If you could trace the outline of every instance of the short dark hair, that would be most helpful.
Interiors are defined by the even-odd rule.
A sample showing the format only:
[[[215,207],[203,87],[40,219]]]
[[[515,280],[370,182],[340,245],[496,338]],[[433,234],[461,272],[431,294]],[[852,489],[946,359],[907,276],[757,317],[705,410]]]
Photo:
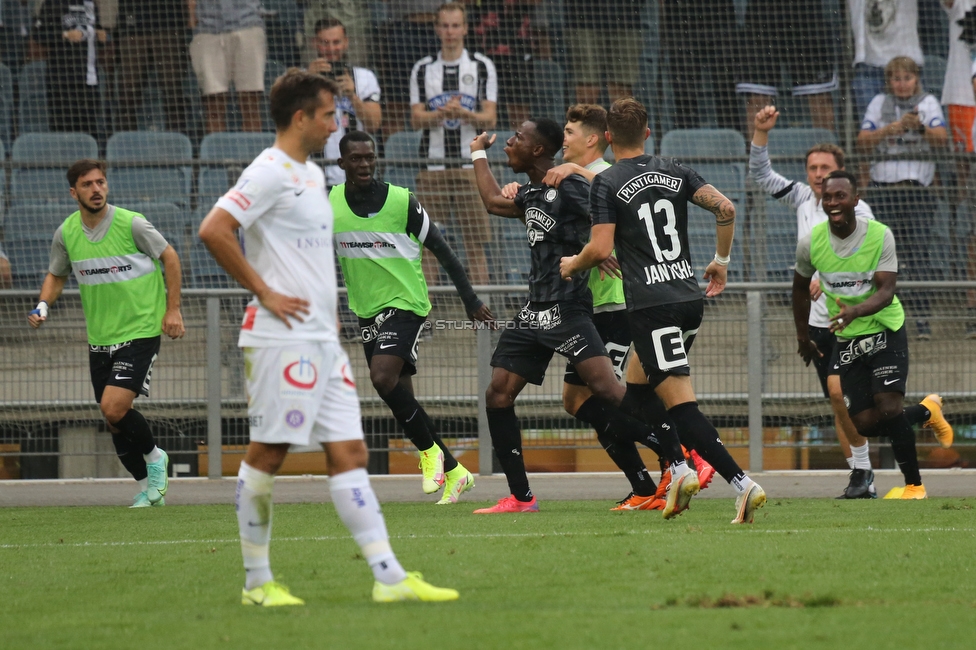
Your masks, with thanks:
[[[632,97],[625,97],[617,100],[613,103],[607,115],[607,129],[610,133],[614,142],[625,147],[636,147],[643,146],[648,122],[646,107]]]
[[[527,121],[534,124],[536,128],[536,142],[544,147],[545,153],[549,156],[554,156],[559,152],[562,147],[563,139],[563,130],[555,121],[549,118],[542,117],[540,118],[531,118]]]
[[[376,146],[374,138],[364,131],[354,131],[347,132],[340,140],[339,145],[340,156],[345,156],[348,152],[350,144],[354,142],[366,142],[372,144],[375,152]]]
[[[567,109],[566,118],[566,122],[579,122],[585,128],[599,136],[597,145],[601,152],[606,150],[608,144],[605,138],[605,132],[607,129],[607,111],[601,106],[594,104],[574,104]]]
[[[849,181],[856,195],[858,188],[858,183],[855,175],[848,171],[843,169],[839,169],[830,173],[824,178],[822,187],[825,187],[828,181],[834,179],[845,179]]]
[[[96,169],[101,171],[104,176],[107,172],[105,163],[101,161],[92,159],[80,159],[71,165],[67,171],[67,179],[71,188],[75,187],[77,182],[80,177]]]
[[[464,17],[465,22],[467,22],[467,10],[464,4],[460,2],[446,2],[438,7],[437,12],[437,17],[439,21],[441,13],[453,12],[456,11],[461,12]]]
[[[319,93],[324,90],[330,93],[334,96],[338,96],[338,88],[334,81],[325,77],[296,68],[289,68],[284,74],[277,78],[271,89],[270,96],[270,114],[278,131],[283,131],[290,126],[292,118],[296,111],[303,110],[307,115],[311,115],[319,105]]]
[[[837,145],[832,143],[817,143],[807,151],[805,158],[805,164],[808,160],[810,155],[814,153],[825,153],[832,154],[839,169],[843,169],[845,166],[845,154],[843,149]]]
[[[344,24],[339,19],[332,17],[326,17],[318,20],[314,26],[314,32],[316,35],[321,31],[337,27],[341,27],[345,35],[346,30]]]

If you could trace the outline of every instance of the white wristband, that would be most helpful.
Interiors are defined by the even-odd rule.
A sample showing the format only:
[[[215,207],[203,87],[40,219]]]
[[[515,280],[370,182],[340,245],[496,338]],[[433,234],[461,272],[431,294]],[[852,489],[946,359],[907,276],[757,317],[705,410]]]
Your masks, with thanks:
[[[722,266],[728,266],[730,262],[730,256],[721,257],[716,253],[714,257],[714,261],[718,264]]]
[[[48,314],[48,305],[46,301],[40,301],[37,305],[35,309],[38,313],[41,318],[47,318]]]
[[[485,150],[476,150],[471,152],[471,160],[473,161],[481,159],[487,159],[487,154]]]

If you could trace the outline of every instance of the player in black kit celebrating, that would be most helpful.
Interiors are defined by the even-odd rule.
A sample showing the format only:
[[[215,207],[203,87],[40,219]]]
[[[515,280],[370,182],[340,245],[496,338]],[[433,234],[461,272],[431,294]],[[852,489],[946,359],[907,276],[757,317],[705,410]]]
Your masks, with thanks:
[[[500,216],[524,219],[530,251],[529,300],[516,317],[512,327],[504,330],[491,360],[492,378],[487,393],[487,415],[493,446],[507,477],[512,494],[491,507],[474,511],[479,514],[539,511],[537,501],[529,487],[522,456],[521,433],[513,402],[527,383],[541,384],[554,351],[568,358],[590,390],[612,410],[620,405],[625,391],[616,378],[608,354],[592,320],[592,296],[588,287],[588,273],[578,273],[566,283],[559,275],[560,258],[580,253],[590,233],[590,218],[587,208],[589,185],[581,176],[570,176],[557,188],[541,184],[563,142],[562,128],[549,118],[527,120],[504,147],[513,171],[528,174],[530,183],[520,188],[515,199],[505,199],[487,164],[485,149],[494,142],[494,136],[480,135],[471,142],[472,159],[481,198],[489,212]],[[677,436],[670,430],[657,433],[662,456],[677,463],[672,466],[676,476],[689,477],[685,489],[670,493],[664,516],[681,511],[698,488],[697,474],[686,465]],[[655,433],[634,419],[633,424],[646,430],[635,435],[639,440]]]
[[[734,231],[735,209],[731,201],[706,182],[695,171],[671,159],[644,155],[644,141],[649,134],[646,109],[632,97],[615,101],[608,114],[608,139],[617,161],[615,165],[594,178],[590,199],[593,224],[590,242],[579,255],[563,258],[560,274],[567,279],[606,260],[615,248],[623,274],[625,296],[636,351],[649,382],[646,386],[628,383],[628,390],[640,405],[660,397],[685,446],[694,449],[737,490],[735,523],[749,523],[767,499],[762,488],[743,473],[722,444],[715,427],[700,413],[692,385],[687,355],[702,322],[704,302],[690,259],[687,229],[687,205],[689,201],[716,214],[717,253],[704,272],[708,281],[705,296],[716,296],[724,290]],[[681,478],[672,471],[671,491]]]

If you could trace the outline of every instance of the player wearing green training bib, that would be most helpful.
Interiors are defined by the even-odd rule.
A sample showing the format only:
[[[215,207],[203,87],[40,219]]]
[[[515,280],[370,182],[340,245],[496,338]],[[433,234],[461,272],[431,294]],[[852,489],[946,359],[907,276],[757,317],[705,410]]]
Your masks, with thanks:
[[[454,282],[468,315],[479,322],[491,320],[491,312],[477,297],[460,262],[416,198],[405,188],[379,182],[374,178],[376,167],[375,141],[363,131],[352,131],[341,138],[339,166],[346,172],[346,182],[333,188],[329,196],[334,216],[335,248],[346,284],[350,309],[359,317],[362,341],[373,385],[420,454],[424,493],[431,493],[444,486],[440,505],[456,503],[461,494],[474,486],[473,476],[452,455],[434,428],[433,422],[415,398],[411,378],[416,371],[419,342],[431,306],[422,267],[422,248],[432,251]]]
[[[832,364],[839,372],[845,403],[858,432],[865,437],[888,436],[896,460],[905,478],[906,488],[891,492],[886,498],[923,499],[926,495],[920,476],[913,429],[903,407],[909,364],[904,311],[895,293],[898,265],[894,236],[888,227],[876,221],[861,221],[854,215],[858,199],[856,178],[848,172],[839,170],[829,174],[822,184],[822,202],[829,221],[820,224],[798,242],[793,288],[793,308],[799,354],[807,364],[822,353],[810,337],[808,322],[810,307],[809,283],[815,272],[819,273],[822,290],[826,296],[832,331],[837,338]],[[921,404],[909,408],[915,410],[927,408]]]
[[[69,274],[73,273],[79,285],[89,344],[90,373],[96,400],[109,426],[120,461],[142,488],[132,507],[163,506],[168,484],[168,455],[158,449],[146,419],[132,407],[136,395],[148,395],[153,365],[159,352],[161,332],[175,339],[185,334],[180,309],[181,265],[177,253],[142,215],[107,203],[108,189],[103,162],[82,159],[71,166],[67,174],[71,196],[78,202],[79,210],[70,215],[56,231],[52,243],[49,270],[42,287],[38,305],[28,316],[29,325],[38,329],[47,319],[49,306],[60,297]]]

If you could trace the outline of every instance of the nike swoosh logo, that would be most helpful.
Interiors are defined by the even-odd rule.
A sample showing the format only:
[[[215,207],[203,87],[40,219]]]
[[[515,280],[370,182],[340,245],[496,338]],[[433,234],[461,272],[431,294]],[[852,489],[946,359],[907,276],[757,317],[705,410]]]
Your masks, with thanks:
[[[381,344],[379,347],[380,350],[391,348],[396,346],[395,342],[394,344],[390,344],[386,345]]]
[[[248,526],[253,527],[258,527],[266,525],[267,524],[260,523],[256,523],[249,521],[248,522]]]
[[[115,378],[115,380],[128,380],[133,378],[130,376],[125,376],[116,375]]]
[[[588,347],[588,343],[587,345],[585,345],[579,349],[573,352],[573,356],[578,356],[578,354]]]
[[[294,190],[295,196],[300,196],[305,190],[305,188],[302,188],[300,192],[298,189],[296,189]]]
[[[882,383],[886,386],[896,383],[896,382],[900,380],[896,378],[897,379],[887,380]]]

